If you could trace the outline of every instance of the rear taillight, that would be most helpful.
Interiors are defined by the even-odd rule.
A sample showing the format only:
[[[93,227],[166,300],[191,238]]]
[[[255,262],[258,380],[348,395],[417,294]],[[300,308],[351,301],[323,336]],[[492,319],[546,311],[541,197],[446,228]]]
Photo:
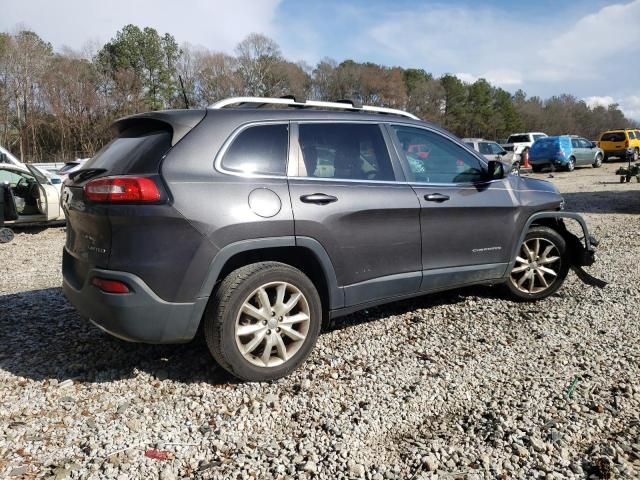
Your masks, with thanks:
[[[119,177],[105,177],[96,179],[88,182],[84,187],[84,194],[86,199],[97,202],[158,202],[161,198],[161,193],[156,183],[151,178],[145,177],[123,176]]]
[[[625,141],[625,148],[628,148],[629,146],[629,141],[627,138]]]
[[[563,151],[562,150],[558,150],[560,151],[557,151],[556,156],[559,158],[564,158],[564,156],[565,156]]]
[[[101,290],[106,293],[119,294],[123,294],[131,292],[129,288],[125,283],[115,280],[106,279],[97,277],[93,277],[91,281],[92,284]]]

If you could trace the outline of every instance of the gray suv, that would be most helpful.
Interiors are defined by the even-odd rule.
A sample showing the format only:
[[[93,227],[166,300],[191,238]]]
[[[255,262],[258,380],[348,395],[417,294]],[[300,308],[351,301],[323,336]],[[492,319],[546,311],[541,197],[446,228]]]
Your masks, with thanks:
[[[319,102],[247,97],[224,100],[207,109],[163,111],[130,116],[115,122],[115,139],[65,181],[62,201],[68,224],[63,259],[64,292],[72,304],[101,329],[123,340],[153,343],[188,342],[201,327],[214,360],[235,376],[252,381],[272,380],[288,374],[308,357],[324,321],[378,304],[473,284],[501,284],[517,300],[537,300],[553,294],[562,284],[570,268],[593,263],[595,243],[580,215],[563,212],[563,201],[553,184],[506,173],[502,163],[485,159],[447,132],[401,111],[337,102]],[[584,235],[582,241],[568,232],[562,219],[577,221]]]

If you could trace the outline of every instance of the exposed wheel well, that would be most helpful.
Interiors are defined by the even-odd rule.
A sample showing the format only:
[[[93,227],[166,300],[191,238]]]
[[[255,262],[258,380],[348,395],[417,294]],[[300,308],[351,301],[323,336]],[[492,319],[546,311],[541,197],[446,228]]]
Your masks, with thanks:
[[[287,246],[252,250],[240,252],[227,260],[216,281],[216,286],[233,271],[239,268],[249,264],[267,261],[275,261],[290,265],[302,271],[311,280],[318,291],[322,302],[323,310],[327,316],[330,303],[329,290],[326,278],[320,262],[312,251],[304,247],[296,246]]]

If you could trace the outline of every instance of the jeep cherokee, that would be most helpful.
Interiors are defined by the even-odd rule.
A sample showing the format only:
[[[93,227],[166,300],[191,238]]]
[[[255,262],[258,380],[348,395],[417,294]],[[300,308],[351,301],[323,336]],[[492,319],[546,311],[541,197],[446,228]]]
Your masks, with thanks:
[[[506,174],[502,163],[486,160],[449,133],[402,111],[344,103],[247,97],[223,100],[206,109],[162,111],[129,116],[114,123],[115,138],[65,182],[62,204],[69,223],[63,255],[64,292],[73,305],[101,329],[124,340],[153,343],[188,342],[201,326],[213,358],[234,376],[251,381],[273,380],[289,373],[309,356],[324,321],[382,303],[473,284],[501,284],[517,300],[539,300],[560,289],[570,267],[593,263],[595,243],[580,215],[562,211],[563,201],[555,187],[548,182]],[[577,220],[584,234],[582,241],[567,232],[562,218]]]

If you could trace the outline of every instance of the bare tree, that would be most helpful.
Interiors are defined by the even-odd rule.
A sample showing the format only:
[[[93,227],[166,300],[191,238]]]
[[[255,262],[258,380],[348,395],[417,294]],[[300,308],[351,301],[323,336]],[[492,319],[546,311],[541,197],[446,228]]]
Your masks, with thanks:
[[[270,96],[282,89],[282,78],[277,73],[278,66],[282,60],[281,50],[276,42],[262,34],[253,33],[239,43],[236,49],[238,66],[237,71],[242,80],[245,95]]]

